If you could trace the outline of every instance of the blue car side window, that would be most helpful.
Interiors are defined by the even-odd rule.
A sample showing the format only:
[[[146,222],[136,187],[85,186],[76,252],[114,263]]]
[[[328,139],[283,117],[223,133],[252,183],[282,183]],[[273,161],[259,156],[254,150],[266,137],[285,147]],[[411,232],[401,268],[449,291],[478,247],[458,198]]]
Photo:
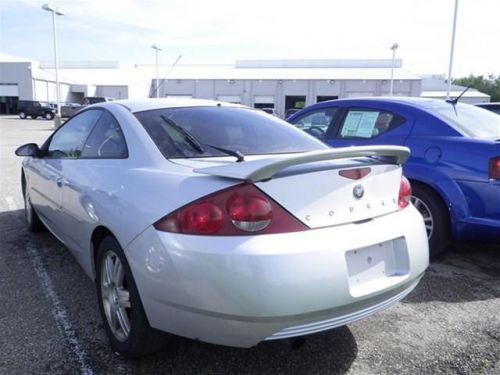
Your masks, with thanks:
[[[300,129],[316,137],[321,138],[325,135],[328,129],[338,110],[338,107],[330,107],[326,108],[322,108],[310,111],[303,115],[291,121],[290,122],[299,129]]]
[[[404,123],[405,119],[388,111],[376,109],[352,108],[347,111],[340,127],[337,138],[344,139],[369,139],[377,137],[398,126]]]

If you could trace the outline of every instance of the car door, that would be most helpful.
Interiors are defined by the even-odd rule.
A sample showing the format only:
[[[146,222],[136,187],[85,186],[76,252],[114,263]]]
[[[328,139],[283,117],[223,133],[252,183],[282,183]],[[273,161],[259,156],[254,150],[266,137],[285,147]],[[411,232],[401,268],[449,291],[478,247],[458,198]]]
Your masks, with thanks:
[[[124,161],[128,158],[128,152],[124,136],[118,123],[108,111],[102,109],[102,114],[98,119],[94,127],[86,140],[81,153],[77,160],[73,160],[74,167],[66,169],[64,185],[62,189],[62,208],[65,219],[63,225],[68,247],[72,250],[75,257],[86,270],[88,265],[84,263],[89,259],[85,252],[88,248],[89,234],[94,229],[96,221],[102,221],[103,206],[102,201],[110,201],[113,192],[108,191],[106,187],[113,177],[113,170],[122,166]]]
[[[96,121],[103,113],[99,110],[88,110],[68,121],[52,135],[42,148],[43,157],[31,159],[29,165],[30,198],[36,210],[52,231],[60,240],[66,243],[66,237],[64,231],[66,217],[62,208],[62,198],[63,188],[66,182],[66,173],[73,168],[76,168],[74,164],[82,151],[84,144]]]
[[[414,118],[413,114],[403,109],[394,108],[394,105],[390,108],[379,106],[372,105],[368,106],[347,106],[329,132],[328,137],[324,140],[330,145],[336,147],[342,147],[377,144],[382,145],[404,145],[410,133],[414,123]]]

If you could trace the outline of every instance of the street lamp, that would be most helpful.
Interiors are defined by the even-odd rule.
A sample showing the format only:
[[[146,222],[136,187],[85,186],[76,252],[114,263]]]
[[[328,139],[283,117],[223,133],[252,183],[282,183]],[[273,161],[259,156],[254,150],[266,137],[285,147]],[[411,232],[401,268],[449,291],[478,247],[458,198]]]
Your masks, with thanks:
[[[392,96],[393,96],[393,88],[394,74],[395,62],[395,58],[396,50],[398,49],[399,45],[396,43],[394,43],[390,48],[392,51],[392,60],[391,71],[390,86],[390,90],[389,95]]]
[[[56,95],[57,105],[54,125],[56,128],[60,126],[61,121],[60,112],[61,103],[60,102],[60,91],[58,75],[58,66],[57,49],[56,26],[56,15],[60,16],[65,15],[60,9],[49,4],[44,4],[41,9],[48,11],[52,13],[53,34],[54,54],[54,59],[56,82]]]
[[[452,73],[452,69],[454,50],[455,35],[458,7],[458,0],[455,0],[455,5],[453,23],[452,32],[452,36],[450,53],[449,66],[448,73],[447,92],[446,99],[448,100],[450,97],[450,93],[452,81],[451,75]]]
[[[159,98],[159,80],[158,63],[158,51],[162,51],[160,50],[162,49],[155,44],[151,45],[151,47],[155,50],[156,60],[156,97]]]

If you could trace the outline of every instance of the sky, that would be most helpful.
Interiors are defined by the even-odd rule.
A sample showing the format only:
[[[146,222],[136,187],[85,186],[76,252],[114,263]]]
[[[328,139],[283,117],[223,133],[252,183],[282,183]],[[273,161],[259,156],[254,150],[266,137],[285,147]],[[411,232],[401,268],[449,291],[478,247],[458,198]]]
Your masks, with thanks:
[[[57,0],[52,2],[66,14],[57,18],[58,52],[60,61],[89,61],[101,60],[135,64],[154,64],[155,52],[150,46],[157,43],[162,49],[159,54],[160,64],[171,64],[181,54],[180,64],[230,64],[239,59],[389,59],[393,56],[390,47],[395,42],[399,44],[396,57],[403,59],[403,67],[417,74],[447,74],[449,60],[453,14],[455,0],[232,0],[195,1],[191,0]],[[500,0],[459,0],[453,71],[454,78],[470,75],[500,75]],[[0,52],[42,61],[53,61],[52,23],[51,15],[40,7],[47,1],[27,0],[0,0]]]

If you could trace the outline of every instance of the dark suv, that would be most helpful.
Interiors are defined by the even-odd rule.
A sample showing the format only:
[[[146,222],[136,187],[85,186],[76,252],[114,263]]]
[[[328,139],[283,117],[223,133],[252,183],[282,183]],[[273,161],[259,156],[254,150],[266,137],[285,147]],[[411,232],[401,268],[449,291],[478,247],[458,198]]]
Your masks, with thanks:
[[[17,106],[18,110],[18,114],[21,119],[26,119],[29,115],[32,119],[36,119],[39,116],[41,116],[48,120],[52,120],[54,118],[56,110],[47,102],[36,101],[26,100],[20,100]]]

